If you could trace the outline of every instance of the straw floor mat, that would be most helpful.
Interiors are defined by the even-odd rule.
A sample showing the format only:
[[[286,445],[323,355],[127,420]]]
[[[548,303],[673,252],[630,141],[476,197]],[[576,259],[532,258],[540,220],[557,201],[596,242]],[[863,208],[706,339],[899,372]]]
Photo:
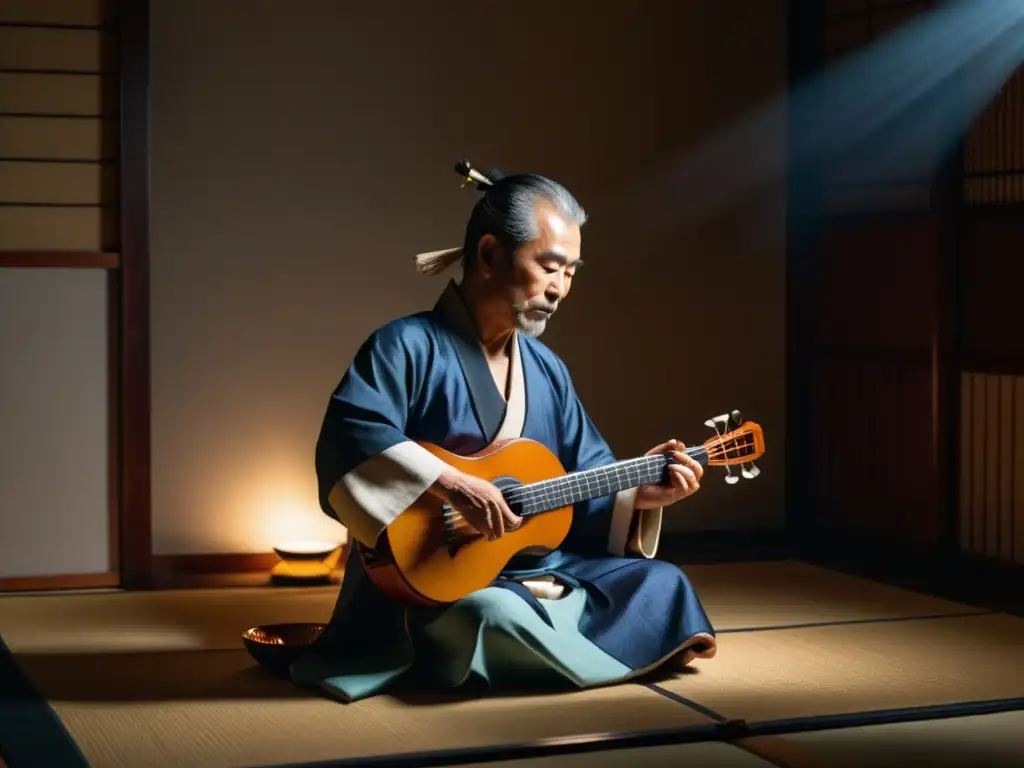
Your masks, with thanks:
[[[706,718],[638,685],[551,696],[512,696],[463,701],[406,700],[385,695],[346,706],[253,673],[245,652],[217,651],[162,658],[149,654],[118,666],[108,656],[93,666],[90,675],[73,684],[32,665],[28,671],[92,766],[256,766],[405,752],[455,749],[599,733],[667,728],[711,722]]]
[[[742,746],[790,768],[862,768],[866,766],[927,766],[931,768],[1007,768],[1024,766],[1024,711],[976,716],[837,729],[769,737],[757,737],[741,741]]]
[[[1024,622],[803,564],[783,562],[691,566],[687,569],[720,635],[718,658],[695,664],[696,672],[600,690],[552,695],[512,695],[466,700],[380,696],[348,706],[330,701],[263,674],[241,647],[238,633],[252,625],[288,621],[325,621],[330,613],[338,587],[296,590],[258,588],[0,597],[0,635],[23,670],[93,766],[259,766],[501,745],[683,728],[709,730],[723,719],[758,721],[960,701],[1024,696],[1024,669],[1016,653],[1024,647]],[[770,750],[785,748],[798,754],[830,749],[821,733],[814,744],[789,743],[789,735],[747,739],[743,749],[724,743],[685,744],[514,761],[506,764],[533,767],[675,764],[757,766],[777,764]],[[10,768],[23,767],[3,748]]]
[[[124,593],[118,592],[0,596],[0,635],[15,653],[28,652],[147,651],[239,649],[239,633],[247,628],[265,623],[326,621],[332,611],[339,586],[300,589],[242,588]],[[971,612],[977,609],[794,561],[686,566],[686,570],[718,632],[785,626],[953,614]]]
[[[728,719],[742,719],[748,722],[853,713],[861,711],[942,705],[959,702],[1024,697],[1024,619],[996,614],[955,618],[915,620],[728,634],[720,636],[717,658],[660,686],[696,702]]]

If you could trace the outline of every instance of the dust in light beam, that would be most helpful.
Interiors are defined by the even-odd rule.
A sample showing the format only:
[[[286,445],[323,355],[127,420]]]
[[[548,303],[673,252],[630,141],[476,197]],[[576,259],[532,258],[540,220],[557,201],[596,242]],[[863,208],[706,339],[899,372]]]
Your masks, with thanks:
[[[925,179],[934,173],[974,120],[1024,60],[1024,0],[955,0],[918,16],[884,37],[777,97],[734,126],[669,162],[667,166],[630,184],[623,207],[645,219],[664,222],[664,237],[723,212],[742,199],[776,189],[787,173],[817,173],[826,165],[848,185],[883,180]],[[789,151],[780,151],[787,123],[790,129]]]

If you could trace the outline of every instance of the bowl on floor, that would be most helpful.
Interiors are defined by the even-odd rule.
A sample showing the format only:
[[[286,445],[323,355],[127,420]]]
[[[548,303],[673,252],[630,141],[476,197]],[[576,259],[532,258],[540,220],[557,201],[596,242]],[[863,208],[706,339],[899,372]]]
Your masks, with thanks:
[[[252,658],[261,666],[280,676],[288,676],[291,663],[309,650],[327,625],[320,623],[285,623],[258,626],[245,630],[242,634],[243,643]]]

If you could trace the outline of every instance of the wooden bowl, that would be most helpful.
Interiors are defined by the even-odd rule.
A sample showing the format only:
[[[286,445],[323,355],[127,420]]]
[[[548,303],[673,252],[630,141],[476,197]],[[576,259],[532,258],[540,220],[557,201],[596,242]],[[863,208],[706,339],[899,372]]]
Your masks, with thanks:
[[[257,663],[279,676],[289,677],[289,669],[292,662],[307,652],[326,627],[320,623],[284,623],[259,626],[248,629],[242,633],[242,640],[248,652]]]

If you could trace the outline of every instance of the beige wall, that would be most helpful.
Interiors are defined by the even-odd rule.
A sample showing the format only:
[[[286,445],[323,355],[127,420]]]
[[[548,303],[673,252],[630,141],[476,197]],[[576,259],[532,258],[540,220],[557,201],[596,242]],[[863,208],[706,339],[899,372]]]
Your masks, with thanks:
[[[737,405],[764,423],[770,446],[758,483],[728,488],[713,470],[701,494],[672,512],[670,529],[777,528],[782,526],[784,181],[764,199],[745,198],[718,217],[653,237],[642,219],[624,219],[620,192],[785,88],[785,4],[782,0],[734,2],[653,0],[597,14],[593,2],[483,4],[465,1],[354,4],[323,0],[155,0],[152,17],[152,233],[153,543],[156,554],[262,551],[281,539],[338,536],[339,528],[316,509],[313,446],[327,398],[363,337],[392,317],[430,306],[444,281],[414,275],[412,254],[459,243],[474,197],[449,168],[460,155],[508,170],[536,170],[565,182],[590,210],[584,245],[588,265],[546,339],[567,361],[591,415],[619,454],[636,454],[670,435],[697,442],[708,435],[703,419]],[[779,122],[760,138],[763,152],[784,152],[784,126]],[[734,285],[743,300],[719,307],[723,285]],[[701,192],[693,188],[677,202],[681,213]],[[754,233],[747,224],[756,215],[763,226]]]

